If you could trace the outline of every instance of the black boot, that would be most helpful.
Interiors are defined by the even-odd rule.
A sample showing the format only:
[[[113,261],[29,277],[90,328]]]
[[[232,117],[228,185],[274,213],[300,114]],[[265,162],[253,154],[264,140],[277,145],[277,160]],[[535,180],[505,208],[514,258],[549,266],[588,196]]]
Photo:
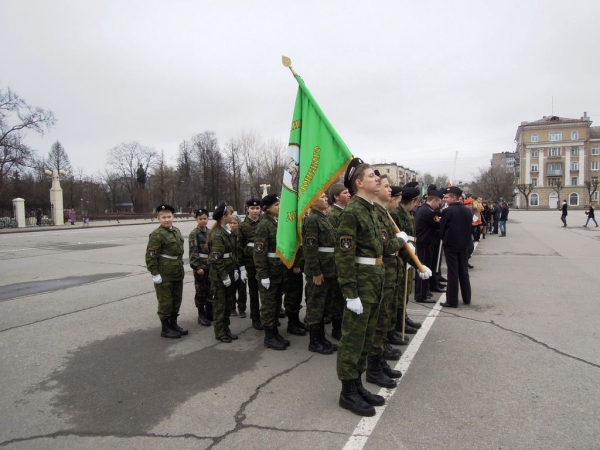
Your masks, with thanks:
[[[385,398],[379,395],[373,394],[364,387],[362,383],[362,374],[360,374],[358,379],[354,380],[355,381],[355,385],[357,389],[358,394],[370,405],[375,406],[383,406],[385,403]]]
[[[342,380],[342,390],[339,399],[339,406],[361,416],[371,417],[376,414],[375,408],[367,403],[358,393],[356,385],[356,380]]]
[[[178,325],[177,320],[178,314],[174,314],[171,316],[171,320],[170,322],[171,328],[182,335],[188,335],[188,330],[184,329]]]
[[[211,323],[213,320],[213,305],[211,302],[207,302],[205,306],[206,317]]]
[[[338,350],[338,345],[331,342],[327,339],[325,332],[325,327],[323,321],[320,326],[320,340],[325,348],[330,348],[334,352]]]
[[[299,318],[299,314],[296,312],[287,312],[288,319],[287,332],[294,335],[301,336],[306,336],[306,330],[301,325]]]
[[[275,332],[276,328],[270,328],[264,327],[265,334],[264,343],[265,347],[270,348],[276,350],[285,350],[286,346],[276,338]]]
[[[238,335],[233,334],[229,328],[226,329],[226,334],[229,338],[233,340],[237,340],[238,339]]]
[[[332,319],[332,328],[331,337],[339,341],[341,339],[342,335],[341,326],[342,328],[342,319],[340,318],[338,319]]]
[[[398,332],[394,331],[390,331],[387,336],[388,340],[389,343],[393,345],[407,345],[409,341],[408,337],[406,337],[403,341],[401,336]]]
[[[380,362],[381,356],[377,355],[375,356],[369,356],[367,361],[367,365],[366,378],[367,382],[372,383],[385,388],[395,388],[397,385],[396,381],[389,377],[384,373]]]
[[[277,327],[274,327],[274,335],[277,340],[282,343],[285,347],[289,347],[290,345],[290,341],[286,339],[285,339],[279,334],[278,329]]]
[[[399,370],[392,369],[385,359],[381,356],[380,362],[382,369],[383,373],[389,377],[390,378],[401,378],[402,374]]]
[[[399,360],[402,354],[402,353],[399,349],[395,349],[390,346],[392,345],[386,344],[385,349],[384,347],[383,357],[387,360]]]
[[[162,328],[161,333],[161,337],[169,338],[174,339],[181,338],[181,334],[171,328],[169,319],[160,319],[161,321]]]
[[[415,334],[419,331],[418,330],[412,327],[407,324],[405,324],[404,331],[405,334]]]
[[[327,355],[333,354],[333,349],[326,347],[321,340],[320,337],[321,332],[320,327],[314,327],[309,330],[310,336],[308,351],[315,352],[320,354]]]
[[[263,330],[264,328],[260,320],[255,320],[253,321],[252,322],[252,327],[257,330]]]
[[[202,325],[207,327],[212,325],[211,321],[209,320],[208,319],[205,310],[205,306],[208,306],[206,305],[202,305],[198,307],[198,324]]]
[[[422,325],[421,323],[417,322],[414,321],[407,316],[406,316],[405,320],[405,324],[415,329],[420,329]]]
[[[278,318],[285,318],[286,316],[286,315],[285,311],[281,308],[280,307],[278,314]]]

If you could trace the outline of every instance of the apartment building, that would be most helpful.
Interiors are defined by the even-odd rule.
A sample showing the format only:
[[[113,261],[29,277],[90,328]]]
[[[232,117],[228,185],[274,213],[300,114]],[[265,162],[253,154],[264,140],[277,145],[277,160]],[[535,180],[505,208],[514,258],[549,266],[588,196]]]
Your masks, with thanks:
[[[588,193],[586,182],[597,183],[600,175],[600,127],[591,127],[592,122],[585,112],[580,119],[565,118],[552,115],[533,122],[522,122],[518,128],[515,139],[516,145],[516,167],[517,184],[531,184],[533,188],[529,197],[529,209],[557,208],[565,199],[571,208],[584,208],[588,202]],[[517,207],[525,208],[525,196],[520,192],[517,197]],[[593,202],[598,203],[598,191],[592,197]]]
[[[515,162],[515,153],[511,152],[502,152],[500,153],[493,153],[492,155],[491,166],[494,168],[499,168],[504,170],[509,173],[514,173],[516,165]]]
[[[378,170],[382,174],[386,174],[392,185],[401,186],[411,181],[418,181],[418,176],[417,172],[393,162],[392,163],[370,164],[374,170]]]

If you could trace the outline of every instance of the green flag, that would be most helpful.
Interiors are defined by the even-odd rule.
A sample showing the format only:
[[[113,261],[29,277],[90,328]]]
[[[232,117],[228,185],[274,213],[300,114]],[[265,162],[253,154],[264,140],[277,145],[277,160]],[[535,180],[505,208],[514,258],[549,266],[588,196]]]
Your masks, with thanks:
[[[318,197],[332,185],[345,170],[353,156],[341,138],[329,122],[312,96],[300,76],[295,76],[299,85],[292,122],[288,149],[285,164],[277,233],[277,253],[288,268],[292,267],[297,251],[301,243],[301,229],[302,219]]]

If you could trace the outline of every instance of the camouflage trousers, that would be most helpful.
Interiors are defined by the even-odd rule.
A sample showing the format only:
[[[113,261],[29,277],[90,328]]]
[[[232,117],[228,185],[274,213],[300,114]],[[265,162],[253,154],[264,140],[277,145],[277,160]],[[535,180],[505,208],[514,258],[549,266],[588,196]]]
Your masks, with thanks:
[[[157,313],[160,319],[169,319],[173,314],[178,314],[182,302],[183,284],[183,280],[176,281],[164,281],[159,284],[154,284],[158,303],[158,309]]]
[[[362,373],[366,370],[367,364],[367,357],[372,347],[379,313],[380,303],[363,303],[363,313],[359,315],[346,308],[344,312],[342,326],[342,337],[338,344],[337,361],[337,375],[340,380],[351,380],[358,379]]]
[[[306,312],[305,319],[306,323],[311,329],[320,325],[323,320],[327,298],[331,298],[331,293],[334,283],[337,284],[337,278],[325,278],[321,285],[317,285],[313,282],[312,277],[307,277],[306,290]]]
[[[260,320],[260,313],[259,290],[259,283],[256,277],[256,269],[254,265],[246,265],[246,269],[248,274],[248,282],[247,280],[250,303],[250,317],[252,321],[256,321]]]
[[[284,295],[284,308],[286,312],[297,313],[301,310],[302,306],[301,306],[304,284],[304,279],[302,273],[296,274],[290,268],[286,273],[284,279],[283,291]]]
[[[213,283],[214,294],[213,303],[213,324],[215,336],[217,338],[224,336],[230,325],[230,317],[231,309],[235,299],[235,283],[227,287],[221,282],[218,281]],[[233,274],[229,277],[233,280]]]
[[[211,289],[211,285],[209,277],[208,269],[206,269],[203,275],[199,275],[194,271],[195,300],[195,305],[198,309],[202,307],[211,299],[210,291]]]
[[[383,349],[388,340],[387,336],[393,316],[397,315],[397,309],[396,290],[398,279],[398,261],[397,257],[388,255],[384,257],[384,285],[382,299],[380,305],[375,334],[373,341],[373,345],[369,352],[369,356],[378,356],[383,353]]]
[[[276,327],[279,309],[281,302],[283,288],[282,284],[271,284],[267,291],[261,283],[260,288],[260,296],[261,300],[260,309],[260,319],[263,325],[268,328],[272,328]]]
[[[327,298],[325,307],[325,311],[324,315],[328,315],[333,319],[342,319],[343,314],[346,304],[346,302],[338,283],[337,277],[332,279],[332,285]]]

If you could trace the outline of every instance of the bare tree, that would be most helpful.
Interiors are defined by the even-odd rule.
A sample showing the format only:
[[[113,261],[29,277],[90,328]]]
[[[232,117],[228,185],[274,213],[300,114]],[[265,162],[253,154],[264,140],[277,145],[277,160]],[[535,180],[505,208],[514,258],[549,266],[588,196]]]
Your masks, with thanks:
[[[449,183],[449,177],[444,173],[442,174],[438,174],[435,179],[434,183],[438,188],[447,187]]]
[[[53,143],[51,149],[48,154],[48,158],[46,160],[46,167],[50,170],[56,169],[60,171],[60,170],[64,170],[67,174],[71,174],[72,170],[69,158],[63,145],[59,141],[55,141],[57,142]]]
[[[430,186],[428,185],[434,184],[435,179],[431,173],[427,172],[423,174],[422,179],[423,182],[425,186]]]
[[[263,158],[265,144],[262,139],[257,133],[251,132],[242,132],[237,139],[240,145],[247,179],[248,195],[251,197],[260,197],[261,192],[259,187],[260,181],[263,176],[264,159]]]
[[[500,168],[491,167],[489,168],[481,169],[479,174],[471,185],[471,189],[473,194],[479,197],[493,200],[506,199],[512,199],[514,192],[515,177],[513,173],[509,173]]]
[[[279,194],[281,192],[283,179],[285,150],[287,146],[281,139],[272,139],[266,142],[263,161],[265,172],[261,183],[271,184],[270,192]]]
[[[176,196],[179,182],[178,182],[175,170],[169,166],[164,156],[164,151],[161,151],[160,156],[154,162],[152,166],[152,174],[149,178],[149,187],[155,204],[168,203],[177,208],[181,206]]]
[[[199,174],[202,181],[202,187],[201,191],[207,207],[212,208],[220,202],[225,200],[224,195],[227,181],[226,169],[215,132],[207,131],[196,135],[192,138],[194,153],[199,165]]]
[[[553,178],[551,179],[550,180],[550,185],[557,194],[557,195],[559,199],[557,207],[558,206],[560,209],[560,192],[564,187],[561,180],[559,179]]]
[[[520,193],[525,197],[525,201],[526,209],[527,211],[529,208],[529,197],[535,187],[533,184],[529,183],[530,184],[517,184],[516,186]]]
[[[231,181],[230,184],[233,204],[235,209],[239,211],[244,211],[243,204],[241,197],[242,195],[242,185],[244,177],[243,170],[243,162],[242,151],[240,142],[235,139],[232,139],[225,144],[225,151],[227,166]]]
[[[44,129],[48,129],[55,124],[55,117],[51,111],[28,105],[25,101],[9,88],[5,90],[0,90],[0,191],[7,180],[10,173],[29,165],[35,153],[24,141],[26,132],[30,130],[43,135]]]
[[[136,173],[140,165],[146,172],[155,160],[157,156],[157,152],[153,149],[142,145],[138,142],[133,142],[129,143],[123,143],[109,151],[108,165],[110,172],[118,174],[120,182],[129,195],[131,203],[135,204],[136,181],[137,177]]]
[[[596,179],[592,181],[585,181],[584,183],[588,192],[588,203],[592,203],[592,197],[597,190],[598,188],[599,181]]]
[[[111,171],[107,169],[104,173],[99,174],[98,177],[103,184],[104,191],[106,202],[108,207],[106,209],[112,212],[117,210],[117,205],[120,201],[122,194],[123,189],[119,174]]]

